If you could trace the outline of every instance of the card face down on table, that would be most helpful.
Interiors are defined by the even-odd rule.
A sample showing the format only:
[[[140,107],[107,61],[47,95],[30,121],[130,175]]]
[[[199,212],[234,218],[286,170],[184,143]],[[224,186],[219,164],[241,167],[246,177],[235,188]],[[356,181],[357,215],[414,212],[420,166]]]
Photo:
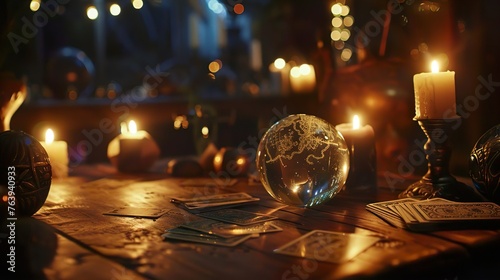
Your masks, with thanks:
[[[189,198],[175,197],[171,197],[171,202],[176,204],[185,209],[190,211],[197,212],[212,210],[240,205],[252,202],[259,201],[260,199],[243,192],[237,193],[230,193],[213,195],[199,196]]]
[[[294,240],[273,251],[276,253],[311,259],[333,263],[343,263],[353,258],[380,240],[380,237],[371,236],[356,234],[318,230],[314,230]]]

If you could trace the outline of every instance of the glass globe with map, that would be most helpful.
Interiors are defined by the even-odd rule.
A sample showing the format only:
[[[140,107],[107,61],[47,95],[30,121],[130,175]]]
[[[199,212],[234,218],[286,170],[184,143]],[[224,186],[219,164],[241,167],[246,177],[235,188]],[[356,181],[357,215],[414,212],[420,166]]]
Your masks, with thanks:
[[[258,148],[256,164],[262,184],[271,196],[282,203],[302,207],[309,207],[321,204],[329,200],[342,190],[347,178],[349,169],[349,152],[343,137],[334,127],[324,120],[312,115],[299,114],[289,116],[272,125],[262,138]]]

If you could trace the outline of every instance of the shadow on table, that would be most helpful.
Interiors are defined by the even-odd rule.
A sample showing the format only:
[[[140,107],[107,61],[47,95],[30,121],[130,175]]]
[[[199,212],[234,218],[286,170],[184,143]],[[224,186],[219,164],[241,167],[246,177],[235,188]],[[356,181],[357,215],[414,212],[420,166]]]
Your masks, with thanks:
[[[55,256],[58,244],[56,235],[52,227],[43,222],[30,217],[23,217],[14,221],[4,220],[1,222],[0,233],[0,245],[1,279],[48,279],[44,273],[43,269],[51,264]]]

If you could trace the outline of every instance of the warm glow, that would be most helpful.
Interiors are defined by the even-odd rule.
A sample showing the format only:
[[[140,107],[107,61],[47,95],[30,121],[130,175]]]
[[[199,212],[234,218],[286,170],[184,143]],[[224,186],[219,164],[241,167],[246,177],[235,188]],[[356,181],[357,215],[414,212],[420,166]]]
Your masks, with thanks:
[[[331,11],[333,15],[337,15],[341,14],[342,10],[342,8],[341,4],[337,3],[333,5],[332,4]]]
[[[274,65],[276,69],[283,69],[286,65],[286,63],[284,59],[282,58],[278,58],[274,61]]]
[[[354,18],[353,17],[349,15],[350,16],[345,17],[343,20],[343,22],[346,27],[350,27],[352,26],[354,22]]]
[[[116,16],[120,14],[121,12],[121,7],[117,4],[115,3],[110,6],[109,10],[111,14],[111,15]]]
[[[349,39],[350,35],[350,31],[347,29],[345,29],[341,31],[340,34],[340,39],[343,41],[347,41]]]
[[[301,76],[300,68],[298,66],[294,66],[290,71],[290,75],[295,78],[297,78]]]
[[[233,12],[234,10],[235,14],[242,14],[244,11],[244,5],[243,5],[240,3],[236,4],[233,8]]]
[[[128,128],[128,132],[132,134],[136,134],[137,132],[137,125],[135,121],[134,120],[130,120],[132,121],[129,121]]]
[[[333,41],[336,41],[340,40],[341,36],[341,32],[337,29],[336,29],[332,31],[330,35],[330,36]]]
[[[6,195],[2,196],[2,200],[3,202],[7,202],[8,201],[8,197],[9,196]]]
[[[435,60],[434,59],[431,63],[431,71],[432,73],[436,73],[439,72],[439,63]]]
[[[209,131],[208,127],[204,126],[201,130],[201,132],[204,138],[205,137],[206,139],[207,135],[208,137]]]
[[[243,158],[238,158],[236,162],[238,165],[244,165],[245,163],[245,159]]]
[[[141,9],[143,6],[143,1],[141,0],[132,0],[132,6],[136,9]]]
[[[96,7],[94,6],[89,6],[87,9],[87,15],[89,19],[94,20],[98,17],[98,11]]]
[[[49,128],[50,129],[47,129],[45,136],[45,141],[48,145],[49,144],[53,143],[54,139],[54,134],[53,130]]]
[[[350,9],[347,5],[343,5],[341,8],[341,10],[340,14],[343,16],[347,16],[349,14],[350,10]]]
[[[342,50],[341,55],[341,59],[346,62],[349,61],[352,56],[352,50],[348,48],[346,48]]]
[[[331,25],[332,23],[332,26],[337,28],[341,26],[343,24],[343,20],[339,17],[334,17],[332,20]]]
[[[40,7],[40,0],[32,0],[30,3],[30,7],[31,11],[36,12]]]
[[[208,68],[210,72],[214,73],[218,72],[221,68],[220,64],[216,61],[212,61],[209,65]]]
[[[358,115],[354,115],[353,120],[353,129],[359,129],[360,127],[360,117],[359,119]]]
[[[300,74],[305,76],[310,74],[311,72],[311,66],[307,64],[302,64],[299,68]]]

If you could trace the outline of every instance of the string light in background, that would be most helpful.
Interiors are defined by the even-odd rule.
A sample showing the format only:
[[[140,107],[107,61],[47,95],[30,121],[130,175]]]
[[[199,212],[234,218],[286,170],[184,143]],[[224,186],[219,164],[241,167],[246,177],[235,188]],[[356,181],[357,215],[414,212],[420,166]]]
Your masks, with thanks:
[[[347,62],[351,59],[352,55],[352,49],[346,48],[344,42],[349,40],[351,36],[351,32],[349,29],[354,23],[354,18],[351,14],[349,16],[350,10],[349,6],[345,4],[345,1],[338,1],[331,6],[331,12],[333,16],[331,23],[332,27],[330,37],[334,44],[333,44],[336,49],[340,51],[340,58],[342,62]]]

